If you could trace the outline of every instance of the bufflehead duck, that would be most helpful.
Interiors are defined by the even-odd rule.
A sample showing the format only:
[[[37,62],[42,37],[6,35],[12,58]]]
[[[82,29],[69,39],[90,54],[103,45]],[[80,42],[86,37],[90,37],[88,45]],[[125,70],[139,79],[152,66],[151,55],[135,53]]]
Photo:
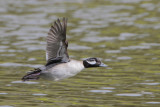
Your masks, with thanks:
[[[35,80],[40,78],[41,77],[49,80],[53,80],[56,81],[71,77],[75,75],[85,68],[96,67],[105,67],[107,66],[103,63],[97,58],[89,58],[82,61],[74,60],[69,58],[69,56],[67,52],[68,43],[66,39],[67,22],[67,18],[63,18],[62,21],[62,23],[58,18],[54,23],[54,25],[52,25],[49,31],[47,38],[46,56],[47,64],[30,72],[25,75],[22,79],[24,81],[31,80]]]

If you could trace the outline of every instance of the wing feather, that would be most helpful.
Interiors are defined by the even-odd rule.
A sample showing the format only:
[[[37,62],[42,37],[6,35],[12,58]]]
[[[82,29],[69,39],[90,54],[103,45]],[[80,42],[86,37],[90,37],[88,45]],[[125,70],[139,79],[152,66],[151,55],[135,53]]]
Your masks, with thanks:
[[[46,56],[47,63],[48,62],[49,62],[53,59],[62,57],[60,58],[62,58],[62,62],[67,62],[69,61],[69,57],[67,51],[67,45],[68,45],[66,41],[66,36],[67,22],[67,18],[63,18],[62,22],[61,23],[60,19],[56,19],[58,20],[54,22],[54,25],[52,25],[49,31],[47,38]]]

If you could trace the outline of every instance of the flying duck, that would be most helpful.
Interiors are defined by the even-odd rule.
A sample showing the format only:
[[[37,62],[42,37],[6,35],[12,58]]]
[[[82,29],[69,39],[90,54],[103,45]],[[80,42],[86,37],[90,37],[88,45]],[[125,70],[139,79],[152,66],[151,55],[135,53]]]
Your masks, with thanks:
[[[81,71],[85,68],[96,67],[106,67],[106,65],[99,60],[101,59],[95,58],[88,58],[82,61],[74,60],[75,59],[70,59],[67,51],[68,43],[66,39],[67,22],[67,18],[63,18],[61,22],[60,19],[57,19],[51,27],[48,34],[47,39],[46,56],[47,64],[39,68],[37,68],[26,74],[22,79],[23,81],[32,80],[36,80],[40,78],[56,81],[71,77],[75,75]]]

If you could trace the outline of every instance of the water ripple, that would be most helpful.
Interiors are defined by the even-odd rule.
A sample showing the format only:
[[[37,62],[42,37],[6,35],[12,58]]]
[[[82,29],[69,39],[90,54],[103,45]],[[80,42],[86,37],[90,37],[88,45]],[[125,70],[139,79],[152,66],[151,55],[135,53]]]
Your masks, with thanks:
[[[159,85],[160,83],[136,83],[136,84],[149,85]]]
[[[120,94],[115,94],[118,96],[128,96],[133,97],[142,96],[142,94],[134,93],[124,93]]]
[[[152,47],[148,46],[130,46],[126,47],[120,47],[121,50],[131,50],[144,49],[150,49]]]
[[[110,90],[91,90],[88,92],[99,93],[106,94],[107,93],[114,92]]]
[[[42,65],[37,65],[39,64],[35,65],[31,64],[27,64],[13,63],[1,63],[0,66],[7,67],[12,67],[10,66],[15,67],[28,67],[37,68],[41,66],[44,66]]]
[[[7,93],[0,93],[0,95],[5,95],[9,93]]]
[[[39,82],[26,81],[25,82],[21,81],[13,81],[10,83],[18,83],[31,84],[38,84]]]
[[[93,49],[91,47],[85,46],[74,44],[69,44],[69,45],[68,49],[73,50],[84,50]]]
[[[133,58],[127,56],[123,56],[121,57],[117,57],[118,60],[129,60]]]
[[[110,0],[111,2],[118,3],[138,3],[145,0]]]
[[[0,107],[15,107],[13,106],[5,105],[1,105]]]
[[[109,53],[120,53],[122,51],[118,50],[107,50],[104,52]]]
[[[48,94],[36,93],[31,95],[38,96],[44,96]]]
[[[91,42],[95,43],[105,41],[111,41],[117,39],[114,37],[104,37],[92,36],[92,38],[89,36],[87,36],[81,39],[81,41],[87,42]]]
[[[152,101],[154,102],[145,102],[148,104],[160,104],[160,102],[156,102]]]

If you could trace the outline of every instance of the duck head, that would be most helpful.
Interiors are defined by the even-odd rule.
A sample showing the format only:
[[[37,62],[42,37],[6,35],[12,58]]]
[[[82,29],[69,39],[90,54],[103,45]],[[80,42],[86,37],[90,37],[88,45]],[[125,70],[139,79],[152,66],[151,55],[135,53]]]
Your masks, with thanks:
[[[90,58],[83,60],[83,64],[85,68],[96,67],[107,67],[107,65],[101,62],[100,59],[96,58]]]

